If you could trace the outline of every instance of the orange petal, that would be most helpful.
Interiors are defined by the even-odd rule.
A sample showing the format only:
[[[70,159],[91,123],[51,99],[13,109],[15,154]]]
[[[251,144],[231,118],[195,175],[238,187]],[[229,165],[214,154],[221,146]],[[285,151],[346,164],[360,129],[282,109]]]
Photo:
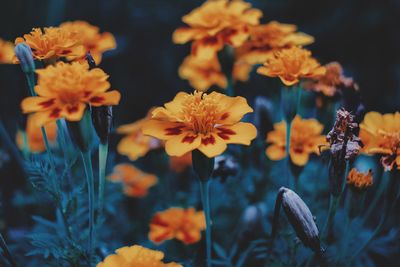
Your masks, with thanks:
[[[142,130],[145,135],[149,135],[162,140],[166,140],[170,139],[175,136],[182,134],[185,127],[185,125],[181,123],[157,120],[149,120],[143,124],[143,126]]]
[[[217,52],[223,48],[224,44],[224,43],[221,37],[215,36],[208,36],[204,38],[193,42],[192,47],[192,54],[197,57],[203,59],[207,60],[211,59],[215,56]]]
[[[86,104],[82,103],[80,103],[75,106],[64,106],[62,110],[62,116],[65,117],[66,120],[71,121],[79,121],[82,119],[86,106]]]
[[[240,122],[233,125],[227,126],[229,125],[224,125],[216,128],[217,135],[221,138],[228,144],[233,143],[237,144],[250,145],[251,141],[257,136],[257,131],[255,127],[255,126],[250,123],[246,123]]]
[[[36,97],[28,97],[23,100],[21,104],[22,112],[25,113],[29,113],[39,111],[47,110],[53,108],[55,105],[55,99],[53,98],[39,97],[34,96]]]
[[[103,106],[116,105],[119,103],[121,96],[121,95],[118,91],[114,90],[107,92],[94,95],[95,96],[90,97],[89,101],[92,106]]]
[[[217,156],[221,154],[226,150],[227,146],[226,142],[216,134],[213,133],[206,136],[201,136],[201,144],[198,149],[204,154],[208,157],[211,158]]]
[[[196,135],[191,132],[186,132],[167,140],[165,144],[165,148],[168,155],[173,156],[182,156],[188,152],[192,151],[200,146],[201,140],[200,136]]]
[[[270,145],[266,150],[266,154],[269,159],[274,160],[280,160],[286,157],[285,147],[284,146]]]

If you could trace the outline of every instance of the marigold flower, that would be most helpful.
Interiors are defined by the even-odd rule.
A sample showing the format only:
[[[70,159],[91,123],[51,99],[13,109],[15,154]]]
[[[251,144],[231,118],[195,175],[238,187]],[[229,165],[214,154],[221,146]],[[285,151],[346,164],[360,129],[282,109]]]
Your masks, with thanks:
[[[304,82],[302,86],[306,89],[313,90],[317,92],[320,92],[326,96],[332,97],[337,93],[339,89],[346,88],[351,88],[357,90],[358,86],[354,82],[352,78],[345,77],[343,73],[343,69],[341,65],[337,62],[332,62],[325,65],[326,72],[324,75],[318,76]]]
[[[400,112],[383,114],[376,112],[368,112],[365,116],[363,121],[360,125],[360,137],[364,145],[363,151],[368,154],[382,154],[381,162],[386,170],[391,170],[396,165],[400,171]]]
[[[319,153],[319,146],[326,144],[325,136],[321,134],[324,126],[314,119],[302,119],[298,114],[292,122],[291,127],[290,154],[290,158],[295,165],[303,166],[308,162],[310,153]],[[272,160],[280,160],[286,157],[286,121],[281,121],[281,122],[274,124],[274,130],[268,133],[266,141],[271,144],[266,150],[266,155]]]
[[[192,153],[189,152],[179,157],[171,156],[170,159],[170,169],[178,173],[181,173],[187,169],[187,168],[192,166]]]
[[[314,42],[314,38],[311,36],[301,32],[297,32],[297,26],[292,24],[284,24],[276,21],[272,21],[266,24],[258,25],[250,28],[250,38],[241,46],[236,49],[236,57],[238,61],[244,61],[252,65],[257,64],[264,63],[269,57],[273,56],[273,52],[283,48],[288,48],[292,46],[304,46]]]
[[[127,156],[131,161],[134,161],[141,157],[145,156],[150,150],[158,148],[162,146],[161,142],[157,139],[153,137],[149,136],[143,134],[142,129],[144,124],[151,116],[151,110],[148,115],[144,118],[132,123],[128,124],[122,125],[116,129],[117,133],[125,135],[120,141],[117,146],[117,150],[119,154]]]
[[[173,41],[179,44],[183,44],[193,40],[192,49],[192,54],[200,58],[209,59],[215,56],[216,53],[223,48],[225,44],[235,47],[242,45],[249,35],[249,28],[259,24],[259,21],[262,16],[262,12],[257,9],[251,8],[251,4],[238,0],[231,1],[225,0],[208,0],[201,6],[195,9],[181,19],[190,27],[182,27],[176,30],[173,35]]]
[[[274,52],[274,57],[269,57],[264,65],[257,69],[257,73],[270,77],[279,77],[283,83],[287,86],[291,86],[299,82],[303,78],[309,78],[319,76],[325,74],[325,68],[320,65],[317,60],[311,57],[311,52],[305,49],[296,46],[292,47]]]
[[[179,69],[179,76],[183,79],[188,80],[191,86],[196,90],[206,92],[211,86],[216,85],[221,88],[227,88],[227,79],[221,69],[220,63],[216,57],[206,60],[196,57],[189,55],[184,60],[182,64]]]
[[[116,48],[116,42],[114,36],[108,32],[100,33],[100,29],[97,27],[92,25],[85,21],[74,21],[72,22],[65,22],[60,25],[60,28],[70,32],[76,33],[79,38],[79,42],[84,46],[86,55],[89,51],[97,65],[101,63],[102,58],[102,54],[105,52]],[[84,56],[83,54],[82,60],[84,60]]]
[[[115,254],[110,255],[105,258],[104,261],[97,264],[97,267],[120,267],[124,266],[145,267],[184,267],[179,264],[174,262],[170,263],[163,263],[164,253],[159,251],[153,250],[138,245],[134,245],[129,247],[127,246],[117,249]]]
[[[37,126],[34,121],[32,116],[28,116],[25,133],[18,131],[16,137],[16,142],[19,148],[22,150],[24,149],[24,134],[26,134],[27,142],[28,147],[30,152],[35,153],[40,153],[46,150],[45,145],[42,134],[41,127]],[[45,126],[47,137],[50,143],[55,142],[57,135],[57,127],[55,123],[50,123]]]
[[[12,42],[10,42],[0,39],[0,64],[11,64],[13,63],[13,59],[15,55],[14,52],[14,46]]]
[[[23,37],[16,38],[15,43],[16,45],[20,43],[26,42],[32,49],[34,58],[38,60],[56,60],[60,58],[76,58],[81,57],[85,55],[85,51],[84,47],[80,44],[80,38],[78,33],[69,31],[58,27],[50,27],[48,28],[44,28],[43,31],[39,28],[34,28],[29,34],[25,34]]]
[[[143,133],[166,141],[165,146],[167,154],[171,156],[181,156],[188,152],[197,149],[210,158],[218,155],[224,152],[228,144],[234,143],[248,145],[256,136],[257,132],[255,127],[250,123],[239,122],[245,114],[253,111],[246,101],[243,97],[231,97],[215,92],[208,94],[197,92],[190,94],[181,92],[176,95],[173,101],[165,104],[165,107],[156,108],[152,113],[152,119],[146,122],[143,128]]]
[[[164,241],[176,238],[186,244],[192,244],[201,240],[201,231],[206,228],[204,211],[196,212],[194,208],[183,209],[181,208],[170,208],[165,211],[157,212],[152,219],[150,225],[149,239],[153,242],[158,244]]]
[[[356,190],[363,190],[371,186],[372,186],[373,182],[372,172],[371,168],[367,173],[358,172],[354,167],[349,173],[347,179],[347,184],[352,188]]]
[[[124,192],[127,195],[133,197],[145,197],[148,193],[149,188],[157,184],[158,180],[156,176],[151,174],[146,173],[135,167],[134,165],[126,163],[116,165],[113,169],[113,172],[107,177],[110,181],[115,182],[119,182],[123,184]]]
[[[44,69],[37,70],[38,78],[38,85],[34,88],[38,96],[28,97],[23,100],[21,104],[24,113],[33,113],[37,122],[40,126],[46,123],[60,118],[64,118],[70,121],[77,121],[81,120],[87,104],[94,106],[113,105],[118,105],[120,98],[120,93],[114,90],[106,92],[110,87],[110,83],[107,81],[108,76],[104,71],[98,68],[89,70],[88,65],[75,62],[68,64],[59,61],[55,66],[51,65]]]

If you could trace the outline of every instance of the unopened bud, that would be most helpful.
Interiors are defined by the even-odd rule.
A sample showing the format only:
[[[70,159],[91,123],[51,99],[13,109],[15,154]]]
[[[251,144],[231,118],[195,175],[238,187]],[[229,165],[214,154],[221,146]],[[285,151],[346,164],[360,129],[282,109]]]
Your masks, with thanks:
[[[112,127],[112,121],[113,117],[112,112],[112,106],[102,106],[98,107],[92,107],[92,121],[96,132],[102,144],[106,144],[108,141],[108,137],[111,131]]]
[[[35,65],[33,57],[32,51],[28,44],[24,43],[20,43],[16,45],[15,50],[15,54],[19,61],[22,69],[24,73],[34,73],[35,71]]]
[[[294,229],[298,237],[302,242],[305,246],[311,248],[314,252],[319,253],[323,251],[320,244],[319,236],[319,232],[315,222],[312,214],[308,207],[300,197],[293,191],[285,187],[281,187],[276,200],[273,227],[272,234],[273,238],[277,232],[279,212],[281,204],[290,223]]]
[[[267,99],[268,98],[258,96],[257,98],[256,96],[254,107],[255,105],[255,117],[254,122],[260,134],[258,136],[264,139],[265,139],[266,134],[272,130],[273,128],[273,121],[271,117],[271,115],[273,112],[273,106],[272,102]]]

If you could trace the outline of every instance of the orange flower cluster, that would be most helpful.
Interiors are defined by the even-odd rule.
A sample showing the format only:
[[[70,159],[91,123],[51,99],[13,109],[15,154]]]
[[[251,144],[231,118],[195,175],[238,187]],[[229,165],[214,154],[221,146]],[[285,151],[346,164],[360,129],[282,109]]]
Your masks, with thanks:
[[[206,226],[205,221],[205,217],[203,212],[196,212],[194,208],[183,209],[181,208],[170,208],[164,211],[156,213],[150,223],[150,228],[149,239],[155,243],[161,243],[161,242],[175,238],[181,241],[186,244],[192,244],[198,242],[201,238],[201,231],[205,229]]]
[[[316,77],[325,74],[325,68],[321,66],[315,59],[311,57],[311,52],[305,49],[295,46],[285,49],[280,50],[274,53],[274,56],[269,58],[264,65],[258,68],[257,71],[259,74],[264,75],[270,77],[279,77],[283,83],[287,86],[291,86],[298,83],[301,80],[299,79]]]
[[[327,144],[325,136],[321,134],[324,126],[314,119],[302,119],[298,114],[292,122],[291,126],[290,147],[290,159],[295,165],[304,166],[308,161],[311,153],[319,154],[319,146]],[[286,157],[286,122],[282,121],[274,125],[274,130],[268,133],[266,140],[270,144],[266,150],[266,155],[272,160],[280,160]]]
[[[360,137],[364,145],[363,151],[368,154],[382,154],[381,162],[386,170],[392,170],[395,165],[400,171],[400,112],[384,114],[383,115],[377,112],[370,112],[365,115],[363,122],[360,125]]]
[[[85,53],[90,52],[96,64],[100,64],[102,58],[102,54],[105,52],[116,48],[116,42],[114,37],[111,33],[107,32],[101,33],[99,28],[88,23],[84,21],[74,21],[72,22],[66,22],[61,24],[60,28],[68,32],[72,33],[77,34],[79,43],[85,48]]]
[[[117,147],[117,151],[122,155],[128,156],[130,160],[134,161],[143,156],[147,154],[150,150],[155,149],[161,147],[161,143],[158,139],[148,136],[144,135],[142,132],[142,128],[145,123],[150,117],[150,112],[146,117],[135,122],[129,124],[123,125],[117,128],[117,133],[127,135],[122,138]]]
[[[39,153],[45,151],[45,145],[42,134],[41,127],[37,126],[32,118],[32,116],[28,116],[25,132],[18,131],[16,137],[16,143],[21,150],[25,149],[25,144],[31,153]],[[57,127],[55,122],[46,125],[45,128],[48,140],[51,143],[55,142],[57,135]],[[24,135],[26,135],[26,139],[27,145],[25,143],[25,139]]]
[[[60,118],[64,118],[70,121],[77,121],[81,120],[86,107],[89,104],[93,106],[114,105],[118,105],[120,98],[120,93],[114,90],[106,92],[110,87],[110,83],[107,81],[108,77],[101,69],[97,68],[90,70],[88,65],[75,62],[68,64],[59,62],[54,65],[51,65],[44,69],[37,70],[38,78],[38,85],[34,88],[38,96],[28,97],[23,100],[21,104],[24,113],[35,113],[33,115],[37,125],[41,126],[51,121],[54,121]]]
[[[179,264],[174,262],[170,263],[163,263],[164,253],[159,251],[152,250],[138,245],[127,247],[123,247],[116,250],[116,254],[113,254],[106,257],[103,262],[98,263],[97,267],[126,267],[130,266],[139,267],[183,267],[183,266]]]
[[[367,174],[360,172],[358,172],[354,167],[349,173],[347,179],[347,184],[352,188],[356,190],[364,190],[369,187],[372,186],[373,182],[372,174],[372,170],[369,170]]]
[[[111,173],[108,177],[109,180],[115,182],[119,182],[123,184],[123,189],[125,194],[132,197],[145,197],[148,193],[149,188],[157,184],[158,180],[156,176],[151,174],[146,173],[138,169],[131,164],[119,164],[114,167],[112,174]]]
[[[14,53],[14,45],[10,42],[0,39],[0,64],[11,64],[13,63]]]
[[[208,0],[202,5],[183,17],[182,20],[190,27],[182,27],[176,30],[173,35],[173,39],[174,43],[183,44],[193,40],[192,49],[192,55],[205,59],[210,59],[227,44],[236,47],[241,45],[249,38],[249,30],[251,26],[258,25],[263,13],[260,10],[252,8],[250,4],[240,0],[231,1],[227,0]]]
[[[209,94],[198,92],[191,94],[181,92],[176,95],[173,101],[165,104],[165,107],[156,108],[152,113],[152,118],[143,125],[143,133],[166,141],[165,146],[167,154],[171,156],[181,156],[188,152],[197,149],[208,157],[214,157],[224,152],[228,144],[234,143],[248,145],[256,136],[257,130],[252,124],[240,122],[243,116],[248,113],[253,111],[248,105],[246,100],[241,97],[229,97],[223,94],[213,92]]]

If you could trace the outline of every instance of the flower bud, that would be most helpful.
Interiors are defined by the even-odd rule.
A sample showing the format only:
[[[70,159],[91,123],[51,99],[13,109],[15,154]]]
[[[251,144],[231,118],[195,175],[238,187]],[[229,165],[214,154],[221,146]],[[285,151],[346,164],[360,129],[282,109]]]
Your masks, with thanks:
[[[214,169],[213,173],[213,177],[220,177],[223,183],[229,176],[235,176],[238,172],[238,165],[234,158],[230,156],[226,156],[222,155],[223,156],[217,156],[215,159]]]
[[[255,117],[254,122],[260,134],[258,136],[264,139],[267,133],[271,131],[273,128],[273,121],[271,117],[271,115],[273,111],[273,106],[271,102],[267,98],[258,96],[255,100],[254,107],[255,105]]]
[[[16,45],[15,50],[15,54],[19,61],[22,69],[24,73],[34,73],[35,71],[35,65],[33,57],[32,51],[29,45],[25,43],[20,43]]]
[[[305,246],[311,248],[314,252],[319,253],[323,251],[320,244],[319,236],[319,232],[315,222],[312,214],[308,207],[300,197],[293,191],[285,187],[281,187],[276,200],[273,227],[272,234],[273,238],[277,232],[279,212],[281,204],[290,223],[294,229],[298,237],[302,242]]]
[[[297,113],[298,99],[299,101],[300,92],[301,88],[294,86],[290,88],[282,88],[281,91],[281,104],[283,112],[284,117],[287,122],[291,122],[293,120]]]
[[[102,106],[98,107],[92,107],[92,121],[96,132],[102,144],[106,144],[108,141],[108,137],[111,131],[112,127],[112,121],[113,117],[112,112],[112,106]]]
[[[195,172],[198,176],[201,181],[205,181],[209,180],[212,174],[214,167],[214,158],[209,158],[197,149],[192,151],[192,165]]]

